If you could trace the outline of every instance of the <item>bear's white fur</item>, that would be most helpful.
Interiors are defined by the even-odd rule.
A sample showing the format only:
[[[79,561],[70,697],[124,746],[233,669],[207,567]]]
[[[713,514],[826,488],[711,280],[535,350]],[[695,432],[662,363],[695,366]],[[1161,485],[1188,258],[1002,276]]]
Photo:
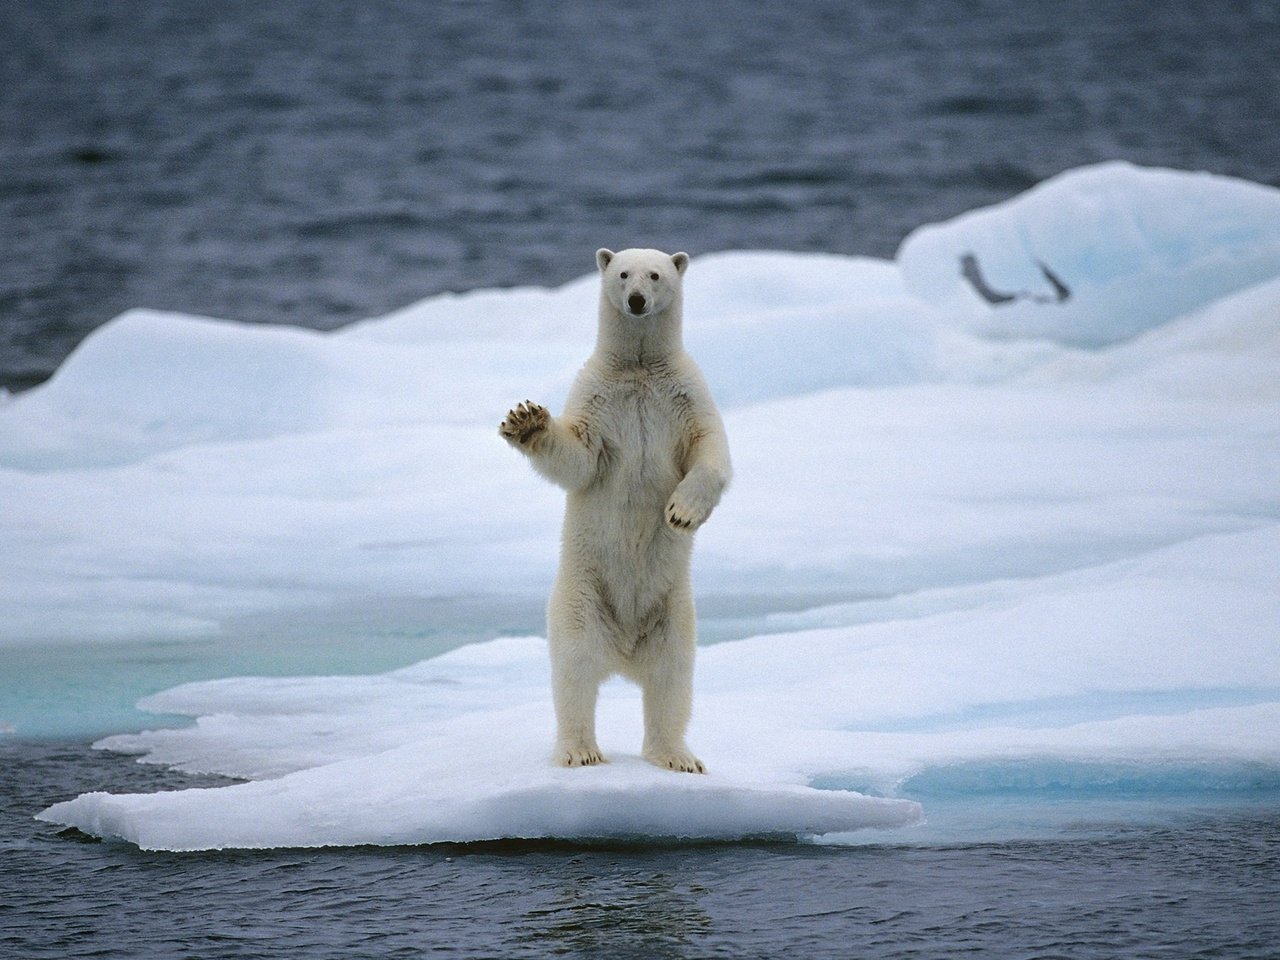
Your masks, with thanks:
[[[723,424],[701,372],[682,347],[682,280],[689,256],[636,249],[617,253],[601,248],[596,256],[602,279],[597,346],[574,382],[561,417],[527,401],[510,411],[500,427],[501,435],[528,457],[535,470],[567,491],[560,564],[547,613],[557,731],[556,759],[567,767],[605,762],[594,732],[598,685],[619,673],[642,686],[644,718],[643,756],[660,767],[689,772],[705,772],[684,741],[691,710],[696,620],[690,581],[692,535],[716,506],[732,472]]]

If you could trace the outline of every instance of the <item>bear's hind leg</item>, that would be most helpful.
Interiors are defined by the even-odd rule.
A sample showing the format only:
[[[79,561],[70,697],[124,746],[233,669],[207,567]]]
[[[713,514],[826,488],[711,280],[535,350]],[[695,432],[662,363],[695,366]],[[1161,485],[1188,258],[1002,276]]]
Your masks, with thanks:
[[[645,759],[660,767],[680,772],[705,773],[705,767],[686,745],[684,735],[690,712],[691,693],[684,693],[675,679],[664,680],[652,677],[643,686],[645,733],[642,753]]]
[[[555,637],[551,643],[553,695],[557,726],[557,737],[554,758],[561,765],[570,767],[593,765],[607,762],[596,740],[595,717],[599,686],[607,676],[607,671],[584,655],[581,643],[566,643],[564,637]]]
[[[642,752],[645,759],[660,767],[680,772],[705,773],[705,766],[689,749],[685,742],[685,734],[692,710],[692,680],[695,643],[692,603],[669,622],[664,636],[649,649],[639,681],[643,691],[644,737]]]

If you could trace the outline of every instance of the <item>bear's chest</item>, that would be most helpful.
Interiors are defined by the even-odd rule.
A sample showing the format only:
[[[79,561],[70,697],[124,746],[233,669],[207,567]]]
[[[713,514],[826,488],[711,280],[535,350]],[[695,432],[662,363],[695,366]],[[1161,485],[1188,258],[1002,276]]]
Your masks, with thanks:
[[[666,485],[675,476],[677,483],[685,450],[685,417],[679,394],[666,383],[635,380],[614,383],[598,408],[598,427],[604,445],[609,472],[617,478],[643,482],[650,481]]]

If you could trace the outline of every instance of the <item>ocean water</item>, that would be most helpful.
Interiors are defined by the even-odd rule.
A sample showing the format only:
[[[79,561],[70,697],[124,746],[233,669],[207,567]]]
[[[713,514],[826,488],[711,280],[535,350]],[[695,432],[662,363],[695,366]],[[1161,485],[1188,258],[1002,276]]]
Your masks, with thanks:
[[[52,796],[81,789],[145,790],[217,784],[221,780],[177,775],[90,750],[84,742],[0,743],[7,784],[1,790],[0,955],[17,958],[124,957],[332,958],[413,956],[502,957],[768,958],[780,956],[930,958],[966,954],[985,957],[1158,958],[1178,957],[1271,958],[1280,939],[1280,814],[1273,797],[1215,805],[1201,797],[1144,817],[1083,804],[1049,836],[1012,841],[834,847],[763,843],[629,846],[520,843],[196,854],[144,853],[23,819]]]
[[[42,380],[88,331],[126,309],[145,305],[225,318],[329,328],[390,311],[439,291],[559,283],[590,271],[595,248],[650,245],[701,254],[728,249],[802,250],[890,256],[909,229],[1005,198],[1068,168],[1109,159],[1199,169],[1275,184],[1280,147],[1280,12],[1274,3],[1197,0],[1153,8],[1143,0],[1084,2],[813,0],[732,10],[704,0],[617,4],[512,2],[220,3],[70,0],[54,4],[3,4],[0,26],[0,387],[21,388]]]
[[[447,290],[561,282],[588,272],[595,247],[648,244],[691,251],[762,248],[890,255],[908,229],[1005,198],[1073,165],[1115,158],[1224,173],[1278,186],[1280,17],[1275,4],[1017,3],[795,3],[739,15],[712,3],[217,4],[5,4],[0,19],[0,385],[19,390],[46,378],[81,336],[126,308],[144,305],[251,321],[331,328]],[[180,775],[90,749],[90,737],[142,725],[133,699],[185,680],[242,673],[378,672],[471,640],[538,627],[536,609],[452,613],[422,633],[423,610],[394,611],[355,660],[344,625],[274,622],[235,647],[156,638],[87,653],[76,646],[0,650],[0,692],[42,722],[34,734],[0,735],[0,957],[517,956],[727,956],[1274,957],[1280,937],[1280,786],[1234,770],[1223,784],[1176,782],[1154,791],[1092,790],[1086,778],[1054,791],[1010,789],[1010,783],[916,783],[930,825],[852,847],[793,844],[610,845],[525,844],[182,855],[144,853],[34,821],[39,809],[88,790],[145,791],[226,782]],[[749,634],[756,619],[723,613],[710,638]]]

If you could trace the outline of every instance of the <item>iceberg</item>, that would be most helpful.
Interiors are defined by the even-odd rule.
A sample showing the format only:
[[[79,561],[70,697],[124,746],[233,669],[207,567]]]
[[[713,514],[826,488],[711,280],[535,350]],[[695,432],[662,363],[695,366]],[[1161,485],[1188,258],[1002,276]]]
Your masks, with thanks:
[[[1280,190],[1204,173],[1144,169],[1118,161],[1067,172],[1006,203],[965,214],[949,222],[921,227],[905,238],[897,256],[908,289],[946,313],[956,323],[975,333],[1008,338],[1043,338],[1093,347],[1126,339],[1241,288],[1274,277],[1280,268]]]
[[[48,384],[0,403],[0,651],[56,644],[104,645],[184,638],[213,650],[276,631],[302,647],[352,649],[340,677],[318,652],[310,676],[247,676],[185,684],[148,696],[141,708],[194,723],[106,737],[99,746],[187,771],[225,774],[246,783],[144,796],[91,793],[50,807],[41,818],[157,849],[423,843],[518,837],[587,839],[817,837],[840,843],[944,816],[956,798],[1071,792],[1273,796],[1280,790],[1280,202],[1280,191],[1215,176],[1107,164],[1065,173],[1005,203],[912,233],[894,261],[767,251],[698,256],[686,281],[686,339],[720,402],[734,452],[736,483],[700,537],[694,571],[702,631],[691,738],[710,775],[674,776],[639,761],[639,692],[618,681],[601,693],[601,741],[611,764],[573,772],[552,768],[545,641],[531,635],[553,573],[562,501],[499,441],[495,427],[510,404],[528,398],[557,407],[592,341],[597,283],[589,276],[557,289],[508,289],[442,296],[331,334],[257,327],[143,310],[127,312],[87,339]],[[384,610],[396,639],[436,636],[449,605],[466,604],[469,644],[388,673],[350,668],[378,637],[363,611]],[[0,720],[22,734],[30,719],[0,704]]]

